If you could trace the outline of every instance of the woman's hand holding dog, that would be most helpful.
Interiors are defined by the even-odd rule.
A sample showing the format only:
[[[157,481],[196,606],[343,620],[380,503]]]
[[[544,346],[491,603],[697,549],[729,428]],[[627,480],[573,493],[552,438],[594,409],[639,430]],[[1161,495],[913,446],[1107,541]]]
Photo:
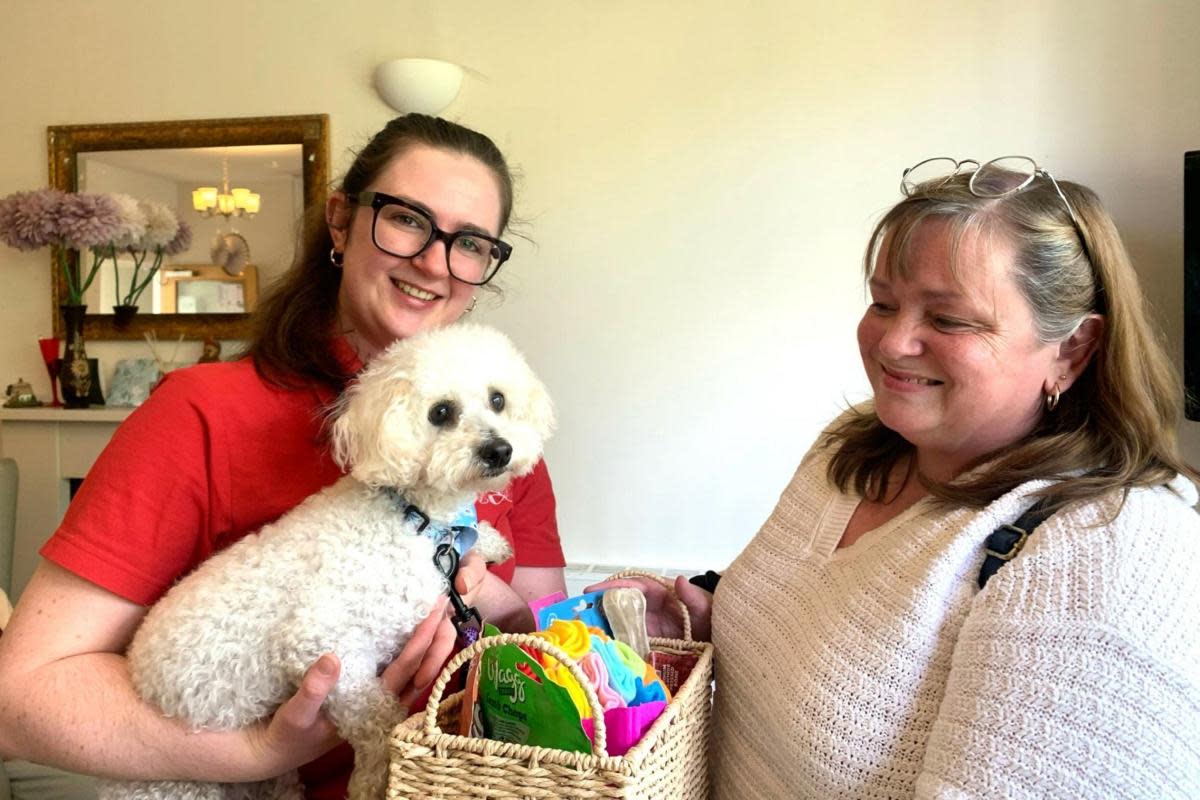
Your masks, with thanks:
[[[281,706],[267,723],[250,728],[247,732],[265,778],[281,774],[313,760],[329,750],[340,741],[333,724],[322,711],[322,704],[335,685],[340,672],[340,662],[334,654],[325,653],[306,672],[295,695]]]
[[[479,553],[472,550],[460,561],[455,581],[455,588],[468,606],[475,605],[478,600],[478,594],[488,574],[485,561]]]
[[[670,589],[653,580],[641,578],[624,578],[613,581],[608,581],[586,587],[585,592],[621,587],[631,587],[639,589],[646,597],[646,626],[648,635],[655,637],[683,639],[683,627],[679,608]],[[692,638],[697,641],[709,641],[711,636],[711,612],[713,595],[689,582],[687,578],[679,576],[675,579],[674,592],[688,609],[691,623]]]

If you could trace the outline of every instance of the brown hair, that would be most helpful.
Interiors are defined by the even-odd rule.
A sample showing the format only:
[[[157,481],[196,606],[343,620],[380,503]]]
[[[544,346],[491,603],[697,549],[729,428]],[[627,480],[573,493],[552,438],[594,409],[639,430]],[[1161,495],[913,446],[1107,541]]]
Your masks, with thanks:
[[[1074,212],[1078,228],[1049,179],[1039,178],[1023,190],[1000,198],[977,198],[968,187],[969,176],[959,176],[941,185],[925,184],[886,214],[871,234],[863,265],[866,280],[879,268],[903,276],[908,270],[909,246],[918,227],[931,219],[945,222],[951,231],[951,266],[957,273],[972,266],[957,257],[965,233],[1006,236],[1016,248],[1014,277],[1032,312],[1041,342],[1065,340],[1088,314],[1100,314],[1106,319],[1098,351],[1053,412],[1045,412],[1027,437],[974,460],[959,479],[941,485],[920,476],[932,495],[949,504],[980,507],[1033,478],[1057,481],[1039,494],[1049,497],[1052,508],[1095,497],[1112,489],[1165,484],[1177,473],[1198,475],[1177,452],[1176,431],[1181,410],[1182,386],[1151,324],[1134,269],[1114,223],[1094,192],[1080,184],[1058,181]],[[883,425],[869,405],[850,414],[823,436],[821,445],[835,449],[828,468],[829,478],[844,492],[851,486],[861,495],[880,501],[888,495],[888,478],[898,467],[911,468],[914,446]],[[886,263],[878,265],[881,249]]]
[[[275,385],[296,388],[313,379],[340,391],[350,378],[329,347],[336,334],[335,326],[342,271],[334,268],[329,259],[333,243],[325,218],[325,207],[312,207],[306,214],[301,246],[291,267],[272,289],[255,314],[253,334],[245,353],[251,357],[259,374]],[[337,190],[349,194],[361,193],[396,158],[413,147],[422,145],[473,157],[489,168],[497,180],[501,200],[500,235],[509,223],[513,202],[513,178],[502,153],[489,137],[455,123],[422,114],[408,114],[393,119],[359,151]]]

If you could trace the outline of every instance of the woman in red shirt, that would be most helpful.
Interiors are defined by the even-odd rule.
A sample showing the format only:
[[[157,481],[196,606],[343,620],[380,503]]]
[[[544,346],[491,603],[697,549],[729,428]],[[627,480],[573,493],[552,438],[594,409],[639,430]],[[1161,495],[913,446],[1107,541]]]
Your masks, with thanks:
[[[512,250],[501,238],[512,210],[512,181],[504,158],[489,138],[453,123],[419,114],[393,119],[359,154],[324,209],[324,224],[310,224],[302,251],[284,280],[259,311],[247,357],[235,362],[207,364],[172,373],[119,429],[76,495],[60,527],[41,552],[45,560],[27,586],[0,646],[0,753],[90,774],[128,779],[242,782],[266,779],[300,766],[308,797],[343,797],[352,754],[338,740],[319,707],[337,680],[338,660],[328,653],[310,668],[295,696],[265,722],[245,730],[193,732],[142,702],[132,689],[123,652],[148,607],[177,580],[213,553],[266,524],[341,475],[325,447],[322,412],[369,359],[399,338],[454,322],[472,308],[478,287],[490,281]],[[531,474],[479,502],[477,511],[513,543],[515,557],[488,574],[476,557],[464,561],[457,588],[503,629],[532,627],[525,601],[564,588],[553,492],[544,463]],[[455,633],[442,612],[423,623],[383,677],[405,703],[412,703],[435,676],[451,649]],[[418,252],[395,253],[380,246],[376,230],[381,213],[428,229],[429,238]],[[491,252],[480,271],[455,254],[464,246]]]

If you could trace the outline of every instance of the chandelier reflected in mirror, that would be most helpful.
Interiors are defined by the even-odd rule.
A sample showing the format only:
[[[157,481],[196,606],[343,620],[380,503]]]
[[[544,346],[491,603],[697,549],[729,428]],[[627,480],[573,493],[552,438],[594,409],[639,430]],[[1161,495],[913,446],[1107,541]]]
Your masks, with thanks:
[[[242,187],[230,189],[228,162],[227,154],[222,160],[222,181],[220,189],[216,187],[199,187],[192,192],[193,208],[204,217],[210,217],[219,214],[227,218],[245,216],[252,217],[260,210],[261,198],[259,194]]]

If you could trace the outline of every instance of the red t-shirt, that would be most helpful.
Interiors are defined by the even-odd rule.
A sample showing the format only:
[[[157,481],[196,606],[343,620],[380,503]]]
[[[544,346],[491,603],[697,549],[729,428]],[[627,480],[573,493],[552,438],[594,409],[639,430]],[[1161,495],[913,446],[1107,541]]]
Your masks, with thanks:
[[[343,475],[331,458],[323,432],[324,410],[335,396],[325,388],[282,389],[261,380],[248,358],[235,362],[205,364],[171,373],[116,431],[69,506],[63,522],[40,552],[44,558],[122,597],[144,605],[153,604],[178,579],[214,553],[268,523]],[[493,524],[513,545],[515,557],[491,570],[509,582],[516,566],[559,567],[565,565],[557,530],[553,490],[543,462],[530,475],[514,480],[504,492],[484,495],[476,506],[479,518]],[[301,770],[310,798],[343,797],[353,754],[346,745]]]

